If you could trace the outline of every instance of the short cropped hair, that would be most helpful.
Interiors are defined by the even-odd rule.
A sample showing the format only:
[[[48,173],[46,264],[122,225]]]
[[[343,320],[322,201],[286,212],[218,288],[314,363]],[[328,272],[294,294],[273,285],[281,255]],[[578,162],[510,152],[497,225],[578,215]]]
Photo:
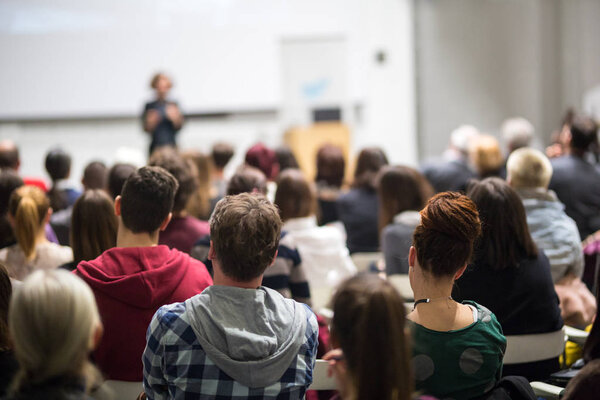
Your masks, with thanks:
[[[162,167],[174,176],[178,183],[178,189],[175,196],[173,208],[173,213],[179,213],[185,209],[192,194],[197,188],[196,173],[195,167],[181,156],[175,149],[168,147],[163,147],[154,152],[150,159],[149,165],[154,166]]]
[[[110,196],[114,199],[119,195],[120,195],[124,184],[127,179],[132,173],[136,171],[136,167],[130,164],[121,163],[117,163],[109,170],[108,177],[108,189]]]
[[[15,143],[9,140],[5,140],[0,143],[0,168],[4,168],[17,169],[19,165],[20,159],[19,150]]]
[[[547,188],[551,179],[553,171],[552,165],[546,156],[541,152],[535,149],[527,147],[523,147],[512,152],[507,161],[507,174],[508,180],[513,187],[518,188]]]
[[[236,195],[242,193],[250,193],[255,191],[266,195],[267,191],[267,180],[264,174],[259,169],[243,164],[231,178],[228,183],[227,190],[227,195]]]
[[[578,150],[587,151],[594,142],[597,142],[597,134],[598,126],[592,118],[581,115],[576,115],[573,119],[572,123],[570,126],[571,138],[570,147]]]
[[[280,237],[282,222],[277,209],[264,195],[243,193],[235,196],[227,196],[218,202],[210,220],[211,239],[222,270],[225,275],[239,282],[247,282],[258,277],[263,274],[266,268],[270,266],[276,254]]]
[[[71,167],[71,159],[70,155],[66,153],[63,149],[58,148],[50,150],[47,155],[45,161],[45,167],[53,182],[61,179],[65,179],[69,176]]]
[[[121,195],[121,217],[125,227],[135,233],[152,233],[159,229],[162,223],[172,210],[175,196],[178,186],[176,179],[169,172],[162,168],[146,166],[138,169],[128,177],[123,187]]]
[[[529,146],[534,136],[534,127],[527,119],[520,117],[510,118],[503,122],[501,129],[503,138],[509,148],[510,152],[523,147]]]
[[[215,167],[219,169],[223,169],[227,165],[234,154],[234,149],[230,144],[221,142],[217,143],[213,146],[211,154]]]
[[[108,173],[106,165],[102,162],[98,161],[92,161],[85,167],[83,175],[82,182],[86,189],[103,189],[106,187],[107,177]]]

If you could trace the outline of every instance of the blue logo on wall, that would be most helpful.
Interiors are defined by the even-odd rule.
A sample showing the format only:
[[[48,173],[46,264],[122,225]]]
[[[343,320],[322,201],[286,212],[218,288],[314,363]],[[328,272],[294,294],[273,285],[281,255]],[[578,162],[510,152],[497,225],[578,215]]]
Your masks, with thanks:
[[[317,80],[305,83],[302,86],[302,92],[304,97],[308,100],[315,100],[322,96],[325,92],[330,84],[330,79],[326,78],[322,78]]]

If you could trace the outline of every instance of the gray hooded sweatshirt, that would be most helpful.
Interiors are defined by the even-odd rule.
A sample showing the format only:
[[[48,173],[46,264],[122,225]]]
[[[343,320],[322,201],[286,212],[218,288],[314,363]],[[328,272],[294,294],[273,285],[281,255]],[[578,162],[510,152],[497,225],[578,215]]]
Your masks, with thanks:
[[[186,313],[193,329],[208,358],[224,372],[237,381],[250,388],[266,387],[279,381],[282,376],[296,358],[301,346],[305,341],[306,330],[310,311],[305,305],[282,297],[279,293],[264,287],[256,289],[245,289],[227,286],[211,286],[198,295],[186,301]],[[314,317],[314,329],[319,330]]]

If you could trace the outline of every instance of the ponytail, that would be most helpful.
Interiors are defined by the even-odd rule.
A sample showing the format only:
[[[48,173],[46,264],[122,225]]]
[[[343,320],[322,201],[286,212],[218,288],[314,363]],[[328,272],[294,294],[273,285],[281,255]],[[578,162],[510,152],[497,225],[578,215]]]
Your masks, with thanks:
[[[23,186],[13,192],[9,201],[9,211],[15,221],[15,225],[14,230],[17,241],[27,260],[32,260],[35,256],[36,241],[38,234],[49,208],[49,202],[45,194],[39,188],[31,186]]]

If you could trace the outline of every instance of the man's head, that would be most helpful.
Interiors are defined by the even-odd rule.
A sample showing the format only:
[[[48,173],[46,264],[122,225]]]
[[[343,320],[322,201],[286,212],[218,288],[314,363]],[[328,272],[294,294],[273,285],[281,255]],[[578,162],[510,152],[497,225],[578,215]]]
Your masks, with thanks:
[[[227,190],[227,195],[236,195],[242,193],[251,193],[255,192],[265,194],[267,193],[267,181],[265,176],[259,169],[243,164],[231,178],[228,183]]]
[[[173,208],[173,212],[176,216],[184,211],[190,197],[197,188],[196,171],[194,166],[182,158],[180,154],[174,149],[167,147],[155,151],[150,159],[149,165],[161,167],[173,175],[178,183],[178,189],[175,196]]]
[[[20,165],[20,159],[19,152],[18,148],[14,142],[10,140],[4,140],[0,142],[0,168],[8,168],[13,170],[17,170]]]
[[[264,272],[273,262],[277,252],[282,224],[277,208],[263,195],[243,193],[235,196],[227,196],[218,202],[210,220],[211,242],[211,251],[209,255],[213,262],[217,261],[223,274],[234,281],[241,282],[247,282],[261,276]]]
[[[587,151],[593,143],[597,141],[597,134],[598,126],[592,118],[581,115],[576,115],[573,120],[570,126],[570,135],[569,146],[571,150],[579,153],[583,153]]]
[[[136,171],[136,167],[130,164],[117,163],[109,170],[108,177],[108,191],[110,196],[114,199],[119,195],[120,195],[124,184],[128,177]]]
[[[234,149],[230,144],[221,142],[215,144],[212,149],[211,155],[215,166],[218,170],[223,170],[233,156],[234,154]]]
[[[509,152],[512,152],[523,147],[529,146],[534,136],[534,127],[526,118],[517,117],[515,118],[507,119],[502,125],[502,135]]]
[[[472,142],[479,134],[478,129],[473,126],[469,125],[461,125],[452,132],[450,138],[450,147],[459,152],[465,156],[467,156]]]
[[[106,186],[108,172],[105,164],[99,161],[92,161],[85,167],[82,179],[82,183],[85,189],[85,190],[92,189],[104,189]]]
[[[175,194],[178,187],[176,179],[168,172],[160,167],[147,167],[140,168],[131,174],[124,184],[120,197],[117,198],[116,207],[125,228],[134,233],[144,233],[153,234],[168,222],[173,207]]]
[[[507,161],[507,181],[513,188],[547,188],[549,184],[553,171],[551,163],[544,154],[537,150],[527,147],[523,147],[512,152]]]
[[[45,161],[45,167],[52,180],[55,181],[68,178],[70,173],[71,165],[71,159],[70,155],[60,148],[55,148],[57,149],[50,150],[47,155]]]

